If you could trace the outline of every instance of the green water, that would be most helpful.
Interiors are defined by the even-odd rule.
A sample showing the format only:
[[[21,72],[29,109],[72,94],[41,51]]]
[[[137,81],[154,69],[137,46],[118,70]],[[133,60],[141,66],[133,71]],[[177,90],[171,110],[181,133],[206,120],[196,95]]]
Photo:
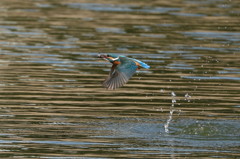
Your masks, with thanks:
[[[240,49],[239,2],[232,0],[188,0],[154,1],[99,0],[95,1],[77,0],[27,0],[23,1],[13,0],[1,0],[0,5],[0,121],[0,158],[7,158],[92,158],[223,158],[240,158],[240,95],[240,70],[239,57]],[[120,54],[141,60],[151,66],[150,70],[142,69],[133,76],[125,86],[114,91],[105,90],[101,84],[108,75],[111,65],[105,61],[97,58],[98,52]]]

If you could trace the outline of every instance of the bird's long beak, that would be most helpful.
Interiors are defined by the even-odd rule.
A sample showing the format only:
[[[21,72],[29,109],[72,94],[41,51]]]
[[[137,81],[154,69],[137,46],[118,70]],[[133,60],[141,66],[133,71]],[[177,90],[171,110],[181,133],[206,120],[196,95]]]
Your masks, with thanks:
[[[107,56],[106,54],[105,54],[98,54],[98,58],[105,58],[106,60]]]

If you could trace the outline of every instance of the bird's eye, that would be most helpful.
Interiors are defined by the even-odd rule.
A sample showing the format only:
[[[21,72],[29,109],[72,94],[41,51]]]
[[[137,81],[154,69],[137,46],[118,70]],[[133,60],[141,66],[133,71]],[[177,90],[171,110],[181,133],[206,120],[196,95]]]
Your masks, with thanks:
[[[109,57],[108,53],[107,56],[108,57]]]

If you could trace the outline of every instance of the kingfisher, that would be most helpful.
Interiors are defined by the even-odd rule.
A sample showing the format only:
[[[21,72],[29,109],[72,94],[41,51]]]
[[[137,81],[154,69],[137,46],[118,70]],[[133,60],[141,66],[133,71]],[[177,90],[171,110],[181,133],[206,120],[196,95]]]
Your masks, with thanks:
[[[103,85],[106,89],[111,90],[113,90],[124,85],[124,84],[128,82],[128,81],[138,69],[143,68],[149,69],[150,67],[150,66],[143,62],[133,58],[126,57],[126,56],[111,54],[99,54],[98,57],[101,58],[102,58],[112,63],[112,66],[109,75],[105,80],[103,83]]]

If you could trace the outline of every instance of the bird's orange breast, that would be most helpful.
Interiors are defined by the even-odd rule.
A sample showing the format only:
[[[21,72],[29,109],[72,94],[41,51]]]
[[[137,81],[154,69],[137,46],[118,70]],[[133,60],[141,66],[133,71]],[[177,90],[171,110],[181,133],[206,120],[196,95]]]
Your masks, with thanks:
[[[114,61],[113,64],[116,65],[120,64],[122,62],[118,61]]]

